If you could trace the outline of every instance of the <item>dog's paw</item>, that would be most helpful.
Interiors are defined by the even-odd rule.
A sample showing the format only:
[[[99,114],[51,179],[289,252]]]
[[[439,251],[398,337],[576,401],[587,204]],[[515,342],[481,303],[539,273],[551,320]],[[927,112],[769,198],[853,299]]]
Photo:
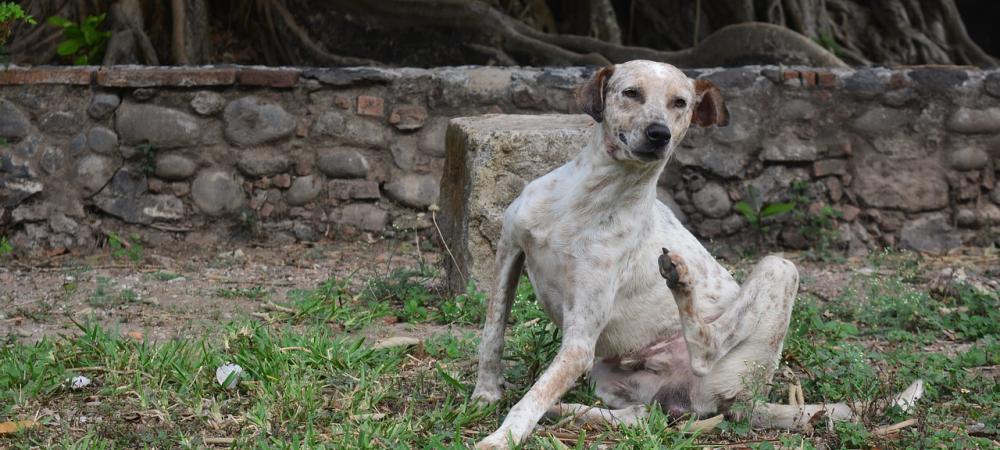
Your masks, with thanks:
[[[501,428],[477,443],[474,448],[477,450],[495,450],[508,449],[517,443],[517,439],[508,431],[502,428]]]
[[[471,397],[471,401],[485,405],[489,405],[499,401],[502,395],[502,389],[498,388],[488,388],[478,385],[477,385]]]
[[[670,253],[666,248],[662,248],[663,254],[658,258],[658,262],[660,274],[666,281],[668,287],[672,290],[687,290],[690,285],[690,276],[685,262],[679,254],[675,253]]]

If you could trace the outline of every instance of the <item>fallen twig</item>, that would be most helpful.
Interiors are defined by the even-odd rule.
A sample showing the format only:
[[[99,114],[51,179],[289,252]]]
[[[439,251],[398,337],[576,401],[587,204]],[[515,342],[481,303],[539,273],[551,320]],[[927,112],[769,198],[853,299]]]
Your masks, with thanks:
[[[875,429],[872,433],[879,436],[885,436],[898,433],[902,429],[914,425],[918,423],[918,419],[912,418],[907,420],[891,425],[880,427]]]

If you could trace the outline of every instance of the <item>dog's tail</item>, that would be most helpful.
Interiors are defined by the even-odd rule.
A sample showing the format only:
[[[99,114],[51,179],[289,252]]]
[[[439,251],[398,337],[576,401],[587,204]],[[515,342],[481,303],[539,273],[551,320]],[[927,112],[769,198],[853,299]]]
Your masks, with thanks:
[[[812,425],[817,419],[827,419],[835,421],[844,421],[851,420],[856,417],[856,411],[861,409],[861,405],[856,403],[808,404],[799,405],[777,404],[768,403],[753,413],[751,423],[754,428],[782,429],[797,430]],[[918,379],[900,394],[894,397],[892,404],[898,406],[905,412],[910,412],[924,393],[923,381]]]

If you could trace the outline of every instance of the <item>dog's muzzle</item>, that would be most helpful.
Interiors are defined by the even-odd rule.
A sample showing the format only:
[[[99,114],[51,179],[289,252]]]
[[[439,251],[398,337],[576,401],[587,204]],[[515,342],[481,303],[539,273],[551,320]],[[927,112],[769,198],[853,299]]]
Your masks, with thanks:
[[[644,134],[646,139],[638,147],[633,149],[633,153],[641,159],[650,160],[661,159],[665,149],[671,138],[670,130],[665,124],[655,123],[648,126],[645,130]]]

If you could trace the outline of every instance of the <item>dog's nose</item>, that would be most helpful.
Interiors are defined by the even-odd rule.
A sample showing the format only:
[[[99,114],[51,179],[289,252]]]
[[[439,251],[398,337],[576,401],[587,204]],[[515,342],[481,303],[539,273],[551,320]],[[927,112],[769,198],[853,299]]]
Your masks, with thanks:
[[[659,144],[663,144],[669,141],[671,137],[670,129],[666,125],[659,123],[655,123],[648,126],[645,130],[646,138],[653,143]]]

